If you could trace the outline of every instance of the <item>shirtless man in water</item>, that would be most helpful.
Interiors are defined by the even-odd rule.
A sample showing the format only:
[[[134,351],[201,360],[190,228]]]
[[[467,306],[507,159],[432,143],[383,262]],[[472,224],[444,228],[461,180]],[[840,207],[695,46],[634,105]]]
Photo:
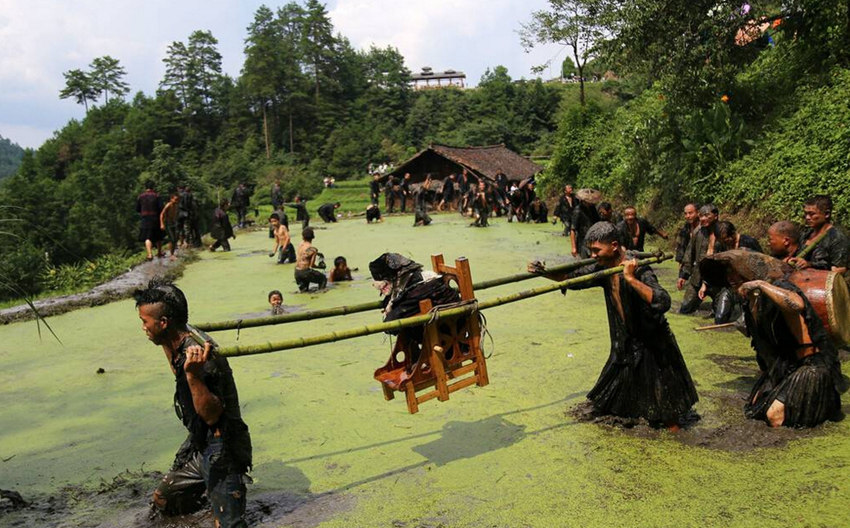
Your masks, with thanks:
[[[294,262],[296,258],[289,231],[285,225],[281,222],[279,214],[272,213],[269,220],[275,241],[275,245],[273,250],[268,257],[273,257],[277,256],[277,263],[281,264]]]
[[[313,229],[308,227],[303,230],[302,235],[302,241],[296,252],[296,264],[294,275],[298,287],[301,292],[307,292],[311,283],[316,283],[319,290],[324,289],[327,283],[327,279],[324,273],[315,270],[316,260],[319,251],[311,244],[315,236]]]
[[[177,227],[178,223],[178,214],[179,210],[178,206],[180,198],[178,191],[171,191],[169,200],[163,208],[160,214],[160,229],[167,234],[170,241],[170,260],[176,260],[175,252],[179,241],[178,231]]]

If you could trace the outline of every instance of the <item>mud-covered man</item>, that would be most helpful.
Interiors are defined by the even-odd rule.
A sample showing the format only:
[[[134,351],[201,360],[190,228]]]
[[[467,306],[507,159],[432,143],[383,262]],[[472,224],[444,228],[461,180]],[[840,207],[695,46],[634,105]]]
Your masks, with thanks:
[[[738,293],[743,309],[748,334],[761,372],[743,408],[747,418],[765,420],[770,426],[811,427],[828,420],[841,419],[841,393],[846,390],[846,384],[841,372],[836,349],[820,319],[806,296],[789,278],[794,268],[776,259],[753,251],[731,250],[707,257],[699,264],[704,281],[716,288],[729,287]]]
[[[659,283],[652,269],[647,266],[638,266],[637,260],[627,253],[621,239],[621,231],[609,222],[599,221],[587,231],[584,240],[596,263],[570,274],[548,274],[539,262],[529,263],[529,272],[542,273],[548,278],[559,281],[571,277],[612,268],[623,265],[623,272],[569,288],[582,289],[598,286],[603,288],[606,303],[611,345],[609,357],[595,385],[587,395],[594,415],[611,415],[624,418],[643,418],[655,426],[665,426],[676,430],[683,421],[690,419],[691,408],[698,400],[696,390],[677,343],[664,315],[671,305],[670,295]]]
[[[188,305],[183,292],[171,283],[154,278],[146,288],[134,292],[139,317],[144,331],[151,342],[162,347],[176,382],[174,401],[175,411],[190,434],[177,452],[172,468],[163,478],[153,494],[153,508],[168,516],[198,511],[203,505],[203,495],[209,500],[216,525],[222,528],[245,527],[246,474],[252,463],[252,449],[248,428],[241,418],[237,389],[227,360],[216,353],[212,341],[207,341],[202,348],[194,340],[187,325]]]

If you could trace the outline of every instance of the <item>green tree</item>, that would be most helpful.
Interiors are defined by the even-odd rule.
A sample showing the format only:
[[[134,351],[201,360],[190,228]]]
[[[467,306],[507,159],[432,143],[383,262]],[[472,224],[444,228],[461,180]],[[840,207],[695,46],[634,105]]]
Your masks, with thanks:
[[[563,45],[570,49],[578,73],[580,88],[580,104],[585,105],[585,74],[584,69],[589,59],[593,58],[599,45],[606,37],[606,26],[607,0],[549,0],[549,9],[536,11],[532,15],[532,22],[523,25],[520,34],[522,45],[528,50],[537,45],[551,43]]]
[[[60,92],[60,99],[74,98],[77,104],[83,104],[87,113],[88,111],[88,101],[93,101],[97,98],[98,92],[89,74],[79,69],[74,69],[62,73],[66,81],[66,85]]]
[[[129,92],[129,85],[122,80],[126,73],[125,69],[120,65],[119,60],[107,55],[102,57],[95,58],[92,62],[90,66],[91,71],[89,75],[93,88],[97,91],[98,95],[102,93],[105,98],[105,103],[109,102],[110,91],[114,97],[121,98]]]

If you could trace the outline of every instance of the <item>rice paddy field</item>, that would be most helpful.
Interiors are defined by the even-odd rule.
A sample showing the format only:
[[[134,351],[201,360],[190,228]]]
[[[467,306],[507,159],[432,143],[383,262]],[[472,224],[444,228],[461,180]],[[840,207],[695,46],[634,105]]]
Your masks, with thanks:
[[[230,360],[254,446],[253,484],[248,486],[249,518],[253,526],[388,527],[785,527],[840,527],[850,525],[850,434],[847,420],[804,431],[777,429],[743,418],[741,407],[758,369],[747,339],[733,331],[697,332],[694,327],[710,323],[704,316],[667,315],[700,394],[698,423],[680,432],[579,420],[573,412],[585,399],[607,357],[609,344],[604,301],[600,290],[550,294],[486,311],[489,385],[456,391],[447,402],[428,401],[415,416],[408,413],[402,395],[386,402],[372,373],[390,357],[390,336],[376,335],[314,347]],[[8,499],[0,503],[0,526],[213,526],[208,513],[168,520],[148,518],[148,496],[186,435],[172,408],[174,381],[162,351],[146,340],[131,299],[49,318],[61,344],[29,322],[0,326],[0,489],[18,492],[29,506],[14,508]],[[265,315],[269,290],[280,289],[288,310],[308,310],[377,300],[367,264],[385,251],[399,252],[429,267],[431,253],[442,253],[448,262],[465,255],[476,281],[522,272],[530,259],[552,263],[568,261],[568,242],[552,224],[511,224],[496,218],[489,229],[470,228],[458,214],[442,214],[428,227],[412,228],[412,216],[393,216],[382,224],[367,225],[362,218],[319,227],[314,243],[330,262],[338,255],[346,256],[356,279],[320,293],[297,294],[292,265],[277,265],[267,255],[272,245],[265,230],[239,233],[230,253],[204,253],[178,280],[190,303],[190,323]],[[340,317],[214,334],[220,345],[258,343],[312,335],[380,321],[378,311]],[[655,270],[678,304],[675,263],[668,261]],[[540,278],[479,292],[481,300],[548,282]]]

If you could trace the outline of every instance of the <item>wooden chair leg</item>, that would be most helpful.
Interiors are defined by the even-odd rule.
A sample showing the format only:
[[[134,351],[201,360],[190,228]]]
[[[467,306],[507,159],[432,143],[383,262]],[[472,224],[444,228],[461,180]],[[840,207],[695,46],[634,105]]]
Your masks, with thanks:
[[[405,383],[405,390],[406,398],[408,409],[410,414],[414,414],[418,412],[418,403],[415,392],[412,380]]]

